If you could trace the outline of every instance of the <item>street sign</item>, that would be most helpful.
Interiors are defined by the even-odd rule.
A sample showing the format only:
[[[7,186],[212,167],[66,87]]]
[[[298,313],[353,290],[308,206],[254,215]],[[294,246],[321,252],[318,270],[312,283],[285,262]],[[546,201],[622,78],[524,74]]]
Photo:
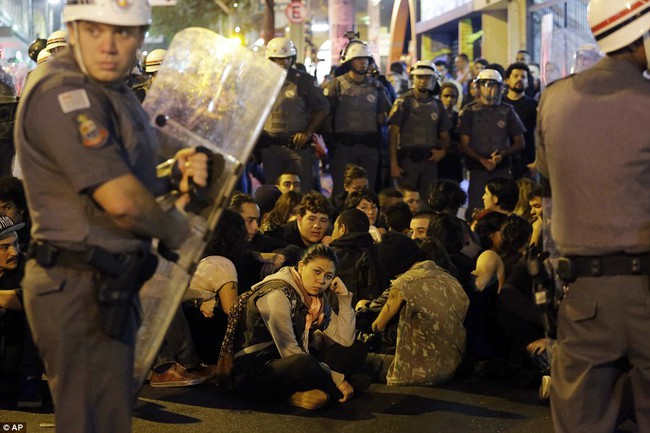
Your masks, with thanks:
[[[304,22],[307,17],[307,8],[304,3],[300,0],[292,0],[288,5],[285,11],[286,16],[291,23],[298,24]]]

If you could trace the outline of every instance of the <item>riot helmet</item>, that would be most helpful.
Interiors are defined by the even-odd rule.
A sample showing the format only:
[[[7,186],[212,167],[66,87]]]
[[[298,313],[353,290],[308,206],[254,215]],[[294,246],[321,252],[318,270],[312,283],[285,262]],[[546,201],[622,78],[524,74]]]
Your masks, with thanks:
[[[65,30],[57,30],[50,34],[48,37],[45,49],[47,49],[51,54],[55,54],[58,50],[60,48],[66,47],[68,44],[68,32]]]
[[[290,39],[283,37],[278,37],[269,41],[266,48],[265,54],[265,58],[269,59],[276,58],[281,58],[296,57],[298,53],[294,44]]]
[[[29,47],[28,50],[28,54],[31,59],[35,62],[37,62],[38,56],[41,50],[42,50],[46,47],[47,43],[47,39],[41,38],[36,38]]]
[[[51,53],[46,49],[44,49],[40,51],[37,58],[37,64],[39,65],[49,60],[51,56]]]
[[[145,60],[145,72],[152,74],[157,72],[160,68],[165,56],[167,51],[164,49],[156,49],[148,53]]]
[[[68,0],[63,11],[63,21],[67,23],[77,21],[88,21],[118,26],[149,26],[151,23],[151,9],[148,0],[131,0],[127,1],[107,0]]]
[[[440,93],[439,75],[435,67],[431,62],[420,60],[415,63],[411,68],[409,72],[409,76],[415,88],[420,91],[426,90],[434,94]],[[418,77],[423,81],[416,84],[415,78]],[[420,88],[417,86],[423,86]]]
[[[290,39],[283,37],[279,37],[271,40],[267,45],[265,53],[265,57],[280,66],[288,70],[295,62],[297,55],[297,51],[295,45]]]
[[[505,88],[501,74],[497,71],[493,69],[483,69],[474,80],[478,88],[478,93],[479,99],[483,105],[492,106],[500,104]]]
[[[650,65],[650,2],[646,1],[632,2],[628,0],[591,0],[588,7],[588,22],[600,50],[606,53],[610,53],[623,48],[643,38],[647,65]]]
[[[360,75],[364,75],[367,74],[371,64],[375,63],[367,43],[359,39],[352,39],[349,43],[343,50],[340,58],[342,63],[336,72],[337,77],[351,70]],[[363,58],[368,59],[368,67],[364,70],[356,69],[352,67],[352,59]]]

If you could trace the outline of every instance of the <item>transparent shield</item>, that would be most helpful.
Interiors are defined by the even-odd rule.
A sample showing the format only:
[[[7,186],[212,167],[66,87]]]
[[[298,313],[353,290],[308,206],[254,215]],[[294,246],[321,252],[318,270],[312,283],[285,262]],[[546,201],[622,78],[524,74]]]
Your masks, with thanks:
[[[155,80],[142,105],[158,131],[163,145],[169,152],[184,147],[204,146],[215,153],[212,170],[213,178],[209,190],[213,205],[198,215],[188,215],[192,229],[191,234],[179,250],[179,261],[172,263],[161,259],[156,273],[141,290],[142,320],[137,339],[133,390],[137,393],[163,341],[166,331],[187,287],[190,277],[203,253],[229,196],[252,150],[284,80],[286,73],[282,68],[244,48],[234,41],[203,28],[187,28],[174,37]]]

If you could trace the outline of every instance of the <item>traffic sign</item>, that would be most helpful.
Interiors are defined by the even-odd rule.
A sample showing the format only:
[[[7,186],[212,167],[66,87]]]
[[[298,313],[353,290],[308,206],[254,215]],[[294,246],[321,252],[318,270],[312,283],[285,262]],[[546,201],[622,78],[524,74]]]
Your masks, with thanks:
[[[300,0],[292,0],[285,9],[285,13],[288,19],[291,23],[298,24],[304,22],[307,17],[307,8],[304,3]]]

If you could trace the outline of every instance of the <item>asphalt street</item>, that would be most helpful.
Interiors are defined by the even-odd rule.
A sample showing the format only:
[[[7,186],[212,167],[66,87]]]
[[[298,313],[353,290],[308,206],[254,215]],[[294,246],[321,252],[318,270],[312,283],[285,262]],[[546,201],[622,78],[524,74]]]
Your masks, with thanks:
[[[189,388],[155,388],[145,385],[135,407],[133,431],[137,433],[218,433],[222,432],[271,433],[307,432],[368,433],[378,432],[495,433],[553,433],[548,403],[537,400],[537,389],[518,389],[498,381],[458,381],[441,387],[391,387],[375,384],[367,391],[346,404],[331,404],[315,412],[290,407],[283,402],[271,402],[262,406],[242,401],[234,394],[209,383]],[[42,410],[18,411],[5,405],[0,411],[0,426],[6,422],[23,422],[28,433],[54,432],[52,406],[47,404]],[[616,433],[632,433],[636,431],[635,426],[628,421]],[[61,428],[57,433],[65,433],[65,428]]]

